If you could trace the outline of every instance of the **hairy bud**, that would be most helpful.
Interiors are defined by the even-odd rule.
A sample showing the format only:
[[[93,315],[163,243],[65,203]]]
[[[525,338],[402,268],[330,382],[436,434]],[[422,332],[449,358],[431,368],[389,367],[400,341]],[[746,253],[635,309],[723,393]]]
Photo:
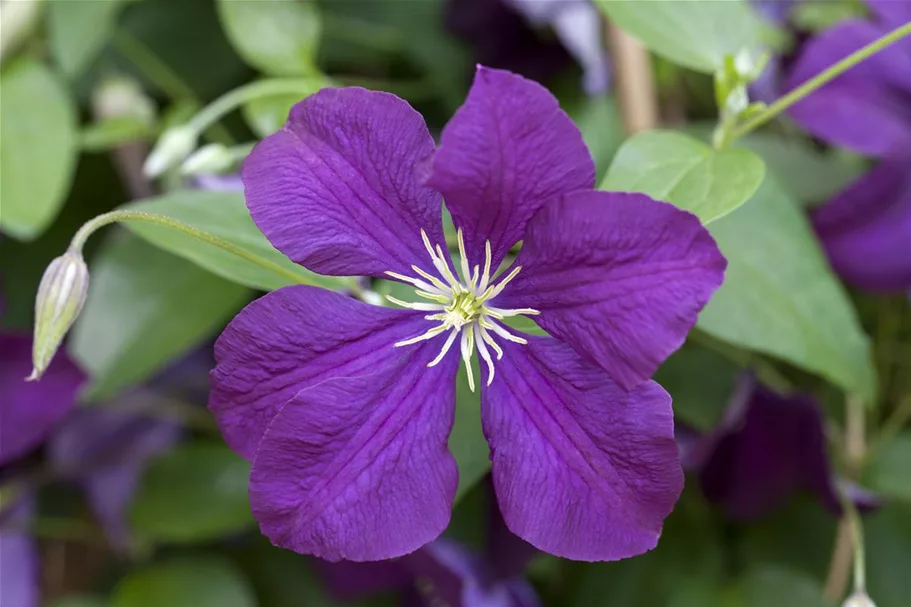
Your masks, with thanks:
[[[65,254],[53,260],[46,270],[40,283],[35,305],[35,320],[33,350],[33,371],[27,379],[33,381],[40,379],[56,353],[63,339],[80,313],[86,300],[89,280],[89,272],[80,252],[68,250]]]
[[[875,603],[871,599],[864,591],[859,591],[854,593],[843,603],[842,607],[876,607]]]
[[[197,142],[197,133],[193,128],[183,125],[177,127],[173,127],[165,131],[147,158],[143,168],[145,175],[151,179],[159,176],[172,167],[184,161],[195,149]]]

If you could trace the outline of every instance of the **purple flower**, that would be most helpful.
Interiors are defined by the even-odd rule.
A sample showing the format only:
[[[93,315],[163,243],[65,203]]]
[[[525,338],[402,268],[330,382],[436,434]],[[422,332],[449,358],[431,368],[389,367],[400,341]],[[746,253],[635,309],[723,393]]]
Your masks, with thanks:
[[[905,39],[887,48],[857,67],[851,69],[794,106],[789,113],[809,132],[829,143],[880,159],[878,165],[814,213],[813,222],[836,271],[849,282],[859,287],[874,290],[899,290],[911,287],[911,177],[906,168],[911,164],[911,40]],[[843,22],[810,40],[803,49],[788,78],[788,88],[793,88],[817,73],[894,28],[911,20],[911,3],[885,0],[867,0],[875,14],[875,21],[851,20]]]
[[[26,526],[31,518],[34,508],[33,500],[29,497],[18,498],[13,506],[0,512],[0,587],[0,605],[14,607],[37,607],[39,603],[39,558],[35,540],[24,531],[8,527]]]
[[[216,344],[210,403],[229,446],[253,461],[250,486],[252,510],[263,532],[277,545],[330,560],[377,560],[407,554],[435,539],[447,526],[457,483],[457,466],[447,447],[455,406],[455,376],[460,358],[468,364],[476,349],[482,362],[481,401],[484,432],[491,449],[493,483],[505,521],[513,532],[545,552],[582,560],[620,559],[652,549],[682,487],[669,395],[647,378],[684,340],[698,313],[723,279],[725,260],[695,216],[642,195],[593,191],[595,167],[578,131],[545,88],[508,72],[479,68],[467,100],[444,130],[438,151],[420,115],[393,95],[356,88],[324,89],[295,106],[284,129],[257,144],[243,169],[247,203],[255,222],[277,248],[310,270],[324,274],[390,278],[415,287],[419,304],[392,299],[403,311],[372,306],[308,285],[282,288],[252,303],[231,322]],[[441,194],[458,230],[460,260],[450,263],[442,230]],[[506,327],[505,318],[530,314],[552,337],[527,336]],[[520,239],[524,244],[515,261],[496,273]]]
[[[32,341],[30,337],[6,333],[0,333],[0,433],[0,466],[21,457],[40,445],[53,429],[74,406],[78,390],[85,378],[79,369],[63,354],[58,355],[51,363],[41,382],[25,382],[32,368]]]
[[[452,607],[538,607],[541,603],[532,586],[521,576],[524,569],[535,553],[534,549],[506,529],[499,512],[495,512],[491,518],[491,526],[486,555],[480,556],[464,545],[447,538],[440,538],[411,554],[398,559],[368,563],[318,561],[316,566],[334,596],[343,600],[358,598],[384,591],[398,590],[405,595],[405,604],[420,607],[431,607],[442,604]]]
[[[707,498],[718,504],[731,519],[745,521],[761,517],[782,505],[798,491],[811,491],[829,511],[838,516],[841,512],[838,481],[828,456],[823,413],[814,398],[803,394],[781,395],[759,384],[750,376],[744,376],[732,398],[725,418],[713,432],[697,441],[687,440],[684,459],[686,467],[698,469],[703,490]],[[877,502],[871,495],[856,487],[847,487],[849,494],[861,508],[869,509]]]

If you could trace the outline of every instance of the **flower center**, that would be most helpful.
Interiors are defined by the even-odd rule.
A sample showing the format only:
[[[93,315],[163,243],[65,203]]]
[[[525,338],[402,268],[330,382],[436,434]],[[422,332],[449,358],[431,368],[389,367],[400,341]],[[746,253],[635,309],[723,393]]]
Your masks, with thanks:
[[[428,273],[415,265],[410,266],[418,278],[387,271],[386,275],[414,286],[416,295],[428,302],[406,302],[387,295],[390,302],[408,309],[431,312],[425,319],[439,323],[420,336],[395,343],[395,347],[406,346],[447,334],[439,355],[427,365],[431,367],[439,363],[451,348],[457,337],[461,335],[460,347],[461,356],[466,366],[470,390],[474,391],[474,381],[470,358],[476,349],[488,368],[487,386],[494,380],[494,362],[489,350],[494,350],[497,360],[503,359],[503,350],[494,339],[494,335],[506,340],[525,345],[528,341],[509,332],[499,321],[510,316],[540,314],[536,309],[500,309],[490,304],[521,271],[521,266],[517,266],[498,282],[491,277],[492,254],[489,240],[485,245],[485,265],[483,271],[476,265],[472,272],[469,266],[462,230],[458,230],[458,242],[461,261],[461,278],[451,270],[441,246],[432,246],[425,231],[421,229],[421,237],[439,276]]]

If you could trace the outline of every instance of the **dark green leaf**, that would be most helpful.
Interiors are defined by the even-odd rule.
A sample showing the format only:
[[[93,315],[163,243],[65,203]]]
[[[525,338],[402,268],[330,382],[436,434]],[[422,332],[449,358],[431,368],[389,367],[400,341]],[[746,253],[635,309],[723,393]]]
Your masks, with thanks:
[[[750,151],[743,149],[731,149],[718,152],[702,142],[683,134],[669,131],[652,131],[636,135],[626,141],[618,151],[599,189],[611,191],[642,192],[656,199],[670,202],[697,215],[704,225],[726,215],[746,202],[758,189],[765,175],[765,168],[762,160]]]
[[[908,574],[911,569],[911,509],[905,504],[892,504],[873,514],[864,518],[867,564],[867,578],[868,592],[878,607],[908,607],[908,598],[911,594],[911,578]]]
[[[824,377],[848,392],[859,395],[868,403],[873,403],[876,389],[868,339],[863,332],[847,294],[829,267],[807,221],[792,198],[771,178],[767,178],[758,192],[746,205],[711,226],[710,230],[728,261],[725,282],[700,315],[698,327],[716,338],[750,349],[773,355]]]
[[[312,78],[312,89],[308,91],[303,90],[299,93],[261,97],[253,100],[244,105],[242,109],[244,117],[253,132],[260,137],[265,137],[279,130],[287,120],[291,107],[307,96],[333,84],[330,80],[321,75],[317,75]]]
[[[57,0],[47,4],[50,45],[55,60],[65,74],[72,78],[79,76],[92,62],[108,41],[115,26],[117,16],[125,0]]]
[[[53,603],[53,607],[108,607],[109,603],[106,599],[96,597],[79,595],[81,596],[71,596],[59,599]]]
[[[217,6],[224,29],[238,53],[252,66],[268,74],[280,76],[310,75],[316,72],[314,56],[318,45],[321,29],[320,15],[314,2],[294,2],[267,0],[219,0]]]
[[[82,130],[81,139],[82,148],[87,151],[103,151],[131,141],[150,138],[154,132],[149,120],[136,116],[117,116],[91,124]]]
[[[765,566],[749,572],[742,581],[740,585],[741,603],[744,607],[781,607],[790,605],[804,607],[835,607],[833,603],[823,597],[823,588],[816,580],[800,573],[778,567]]]
[[[871,489],[889,497],[899,499],[911,504],[911,431],[899,435],[883,446],[881,450],[877,452],[866,473],[866,477]]]
[[[449,441],[449,447],[458,464],[459,472],[459,485],[456,497],[456,503],[473,487],[480,481],[489,470],[491,465],[488,445],[482,431],[481,422],[480,389],[480,372],[476,356],[472,360],[475,385],[475,393],[469,389],[466,370],[464,364],[460,364],[456,386],[456,413],[454,426]]]
[[[215,556],[179,558],[134,569],[128,573],[115,590],[112,597],[112,607],[256,607],[256,602],[248,582],[231,563]]]
[[[47,67],[29,58],[22,58],[3,68],[0,78],[0,116],[0,199],[2,203],[0,226],[9,235],[25,240],[34,238],[44,231],[57,215],[69,189],[77,155],[76,110],[66,90]]]
[[[688,342],[683,348],[675,353],[659,368],[654,379],[672,395],[675,416],[701,431],[708,431],[719,422],[733,393],[740,368],[722,355],[714,351]]]
[[[185,444],[153,461],[145,472],[130,510],[130,520],[137,533],[145,539],[168,542],[195,542],[209,540],[246,529],[254,524],[251,514],[247,489],[250,464],[222,444],[198,441]]]
[[[756,45],[760,34],[760,22],[745,0],[595,0],[611,20],[627,32],[641,41],[646,47],[673,62],[698,71],[711,73],[723,66],[725,55],[734,55],[743,48],[751,48]]]
[[[217,277],[179,258],[157,249],[134,237],[109,240],[90,265],[90,283],[88,301],[73,330],[68,350],[92,377],[86,395],[90,399],[108,398],[123,389],[148,378],[175,357],[191,349],[216,332],[249,297],[249,291],[245,288]]]
[[[266,261],[272,268],[265,268],[212,245],[170,228],[146,223],[132,222],[127,224],[131,230],[157,246],[181,256],[226,279],[255,288],[268,291],[292,284],[313,284],[336,289],[350,285],[354,279],[321,276],[308,271],[276,250],[254,224],[240,192],[216,192],[200,190],[179,190],[163,196],[126,205],[124,209],[160,214],[227,241]]]

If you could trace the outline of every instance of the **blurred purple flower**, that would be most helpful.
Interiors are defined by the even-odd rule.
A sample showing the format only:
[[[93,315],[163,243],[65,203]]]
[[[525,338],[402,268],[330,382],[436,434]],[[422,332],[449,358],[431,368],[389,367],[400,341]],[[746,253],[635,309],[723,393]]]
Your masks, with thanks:
[[[0,573],[0,607],[37,607],[39,603],[39,571],[36,541],[26,532],[18,529],[18,527],[26,528],[34,510],[34,505],[31,497],[18,498],[15,504],[8,508],[6,503],[0,513]]]
[[[447,29],[470,45],[475,53],[475,62],[512,71],[544,83],[559,73],[574,59],[583,69],[583,88],[592,95],[606,92],[610,84],[610,67],[602,36],[604,25],[599,11],[590,0],[448,0],[445,16]],[[547,39],[539,30],[552,27],[558,40]]]
[[[798,491],[809,491],[815,494],[825,508],[837,515],[841,513],[837,475],[829,459],[825,434],[825,419],[817,402],[810,396],[799,394],[783,396],[757,383],[753,376],[743,376],[723,420],[713,432],[695,440],[683,432],[682,457],[685,467],[698,470],[703,490],[708,499],[718,504],[731,519],[745,521],[761,517],[781,506]],[[861,508],[870,508],[877,504],[876,498],[858,487],[843,487]]]
[[[452,607],[538,607],[541,603],[533,588],[523,577],[524,569],[536,552],[531,546],[508,531],[498,511],[491,518],[492,525],[486,556],[479,555],[460,543],[447,538],[440,538],[413,553],[397,559],[368,563],[317,561],[317,568],[333,595],[340,600],[354,599],[385,591],[400,591],[405,597],[405,604],[416,607],[432,607],[443,604]]]
[[[790,115],[812,134],[831,144],[880,159],[878,165],[813,214],[813,222],[836,271],[852,284],[870,290],[903,290],[911,287],[911,173],[906,168],[911,165],[911,39],[906,38],[888,47],[859,66],[851,69],[794,106]],[[787,88],[794,88],[822,70],[891,30],[911,20],[911,3],[886,0],[867,0],[875,19],[845,21],[809,40],[800,53],[787,79]]]
[[[231,173],[229,174],[201,174],[194,177],[195,187],[206,190],[217,191],[243,191],[243,184],[239,173]]]
[[[378,560],[407,554],[435,539],[448,524],[459,473],[446,445],[455,410],[455,378],[460,356],[450,348],[459,337],[461,358],[469,363],[476,347],[483,362],[482,420],[491,449],[493,482],[508,528],[542,550],[579,560],[621,559],[653,548],[682,487],[669,395],[648,377],[684,340],[697,315],[722,280],[726,261],[696,217],[643,195],[594,191],[594,164],[578,130],[545,88],[508,72],[479,68],[467,100],[443,131],[438,151],[420,115],[395,95],[354,88],[320,90],[294,107],[285,128],[259,143],[244,165],[245,193],[253,219],[275,247],[310,270],[327,275],[373,276],[411,284],[426,301],[415,305],[390,298],[406,311],[368,305],[326,290],[305,286],[282,287],[247,306],[218,338],[210,404],[229,446],[253,462],[250,487],[252,508],[262,530],[277,545],[330,560]],[[450,262],[442,230],[441,195],[459,230],[460,263]],[[501,325],[503,317],[530,313],[554,338],[524,335]],[[495,275],[513,245],[525,241],[512,268]]]

